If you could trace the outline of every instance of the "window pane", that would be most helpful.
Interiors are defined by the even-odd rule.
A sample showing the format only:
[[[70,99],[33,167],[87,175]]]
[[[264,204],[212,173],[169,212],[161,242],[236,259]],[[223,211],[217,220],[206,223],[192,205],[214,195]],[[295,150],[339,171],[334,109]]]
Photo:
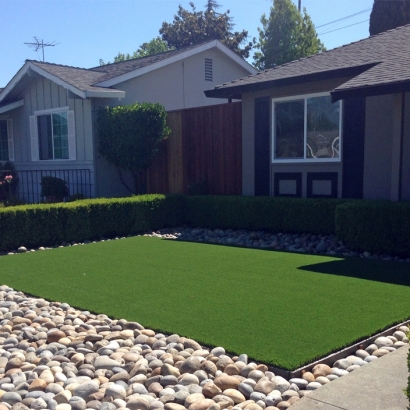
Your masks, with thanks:
[[[340,140],[339,130],[340,110],[340,102],[332,103],[329,95],[328,96],[307,98],[307,139],[306,148],[307,158],[313,159],[318,158],[340,158],[339,148]]]
[[[7,121],[5,120],[1,120],[0,123],[0,160],[3,161],[7,161],[9,160],[8,151],[8,142],[7,125]]]
[[[68,146],[68,136],[67,117],[67,113],[63,113],[59,113],[53,114],[53,130],[54,152],[54,159],[69,159]]]
[[[39,150],[40,160],[53,159],[52,142],[51,116],[52,115],[43,115],[37,117],[38,130],[39,146]]]
[[[304,100],[296,100],[292,101],[275,103],[275,158],[282,159],[289,159],[304,158]]]

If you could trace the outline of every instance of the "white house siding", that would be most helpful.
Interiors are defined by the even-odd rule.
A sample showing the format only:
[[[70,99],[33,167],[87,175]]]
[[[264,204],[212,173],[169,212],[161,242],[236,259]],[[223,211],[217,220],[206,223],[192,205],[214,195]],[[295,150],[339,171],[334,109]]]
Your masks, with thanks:
[[[301,95],[324,92],[328,92],[349,79],[347,78],[339,78],[337,79],[299,84],[269,89],[256,92],[247,92],[242,95],[242,195],[254,195],[255,191],[255,177],[254,168],[255,164],[254,123],[254,107],[255,99],[264,97],[275,98]],[[342,162],[314,163],[306,163],[308,162],[287,164],[279,163],[271,163],[270,188],[272,194],[274,190],[273,183],[273,177],[275,172],[298,172],[302,173],[302,197],[306,197],[307,193],[307,176],[308,172],[338,172],[338,197],[341,197],[342,189]],[[271,153],[272,135],[272,130],[270,125],[270,151]]]
[[[245,69],[234,62],[218,49],[211,49],[186,58],[182,61],[178,61],[116,85],[115,88],[126,91],[126,97],[121,101],[121,105],[127,105],[136,102],[159,102],[164,105],[167,111],[218,104],[222,104],[223,100],[214,98],[207,98],[204,93],[205,90],[211,89],[220,84],[250,75]],[[205,81],[205,57],[213,60],[213,81]],[[118,105],[118,100],[114,100],[111,105]]]
[[[91,190],[91,196],[95,196],[95,188],[93,158],[93,128],[91,118],[91,101],[78,98],[72,98],[64,88],[40,76],[36,76],[20,98],[24,98],[24,106],[10,112],[10,115],[13,119],[15,154],[15,168],[19,171],[37,170],[88,169],[90,172]],[[29,117],[37,111],[62,107],[67,107],[74,111],[75,119],[76,149],[76,160],[50,160],[32,161],[31,154],[31,147]]]

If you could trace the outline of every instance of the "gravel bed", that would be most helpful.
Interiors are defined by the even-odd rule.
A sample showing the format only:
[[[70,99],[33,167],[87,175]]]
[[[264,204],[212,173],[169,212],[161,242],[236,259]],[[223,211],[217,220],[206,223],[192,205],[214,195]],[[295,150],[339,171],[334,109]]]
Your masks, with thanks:
[[[163,229],[157,231],[146,233],[145,236],[153,236],[168,239],[177,239],[187,241],[218,244],[266,249],[304,253],[321,254],[332,256],[342,256],[347,257],[352,256],[364,258],[410,262],[410,258],[401,258],[393,255],[371,253],[367,251],[359,252],[348,248],[343,242],[338,240],[335,235],[294,234],[278,233],[263,231],[231,230],[192,228],[177,227],[179,228]]]

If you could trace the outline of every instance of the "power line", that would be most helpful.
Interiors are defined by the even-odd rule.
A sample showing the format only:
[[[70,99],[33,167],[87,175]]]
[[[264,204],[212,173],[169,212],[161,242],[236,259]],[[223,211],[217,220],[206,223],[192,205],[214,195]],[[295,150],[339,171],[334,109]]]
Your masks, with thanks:
[[[332,24],[338,22],[351,18],[355,16],[366,12],[370,10],[371,10],[371,8],[367,8],[369,9],[366,9],[348,16],[335,20],[325,24],[323,24],[314,28],[319,28]]]
[[[317,34],[319,35],[322,35],[336,31],[349,27],[360,24],[366,22],[367,22],[370,20],[369,19],[359,22],[349,25],[336,29],[321,33]]]

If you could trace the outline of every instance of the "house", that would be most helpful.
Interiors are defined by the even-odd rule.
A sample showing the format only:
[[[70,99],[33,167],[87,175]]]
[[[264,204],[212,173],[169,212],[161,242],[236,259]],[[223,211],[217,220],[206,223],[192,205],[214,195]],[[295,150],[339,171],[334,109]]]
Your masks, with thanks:
[[[209,42],[163,53],[87,69],[28,60],[0,93],[0,161],[12,161],[19,176],[19,191],[25,200],[36,203],[39,199],[41,175],[50,174],[64,179],[70,184],[70,194],[81,193],[92,197],[121,196],[127,194],[118,177],[116,169],[98,155],[95,121],[95,114],[98,107],[126,105],[136,102],[158,102],[164,105],[167,111],[220,103],[220,99],[207,99],[202,92],[224,82],[256,73],[255,69],[219,41],[215,40]]]
[[[243,149],[242,194],[247,195],[263,195],[301,197],[323,197],[410,200],[410,24],[351,44],[282,65],[233,82],[228,82],[204,93],[210,98],[242,98],[242,145]]]

